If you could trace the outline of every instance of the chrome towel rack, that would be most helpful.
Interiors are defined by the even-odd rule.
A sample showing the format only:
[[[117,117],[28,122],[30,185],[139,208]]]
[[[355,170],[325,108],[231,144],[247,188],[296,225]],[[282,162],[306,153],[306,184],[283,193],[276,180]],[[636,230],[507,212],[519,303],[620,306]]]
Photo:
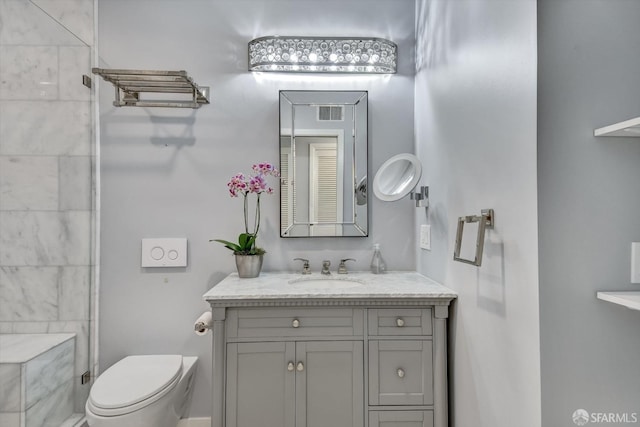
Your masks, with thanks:
[[[119,107],[128,106],[143,107],[199,108],[202,104],[209,104],[209,87],[199,86],[187,75],[186,71],[161,71],[112,69],[92,68],[93,73],[102,76],[104,80],[112,83],[115,87],[115,97],[114,106]],[[140,98],[140,93],[159,93],[185,96],[185,99],[178,99],[162,100],[150,99],[144,100]]]
[[[477,266],[481,266],[483,253],[485,230],[487,229],[492,229],[494,226],[495,217],[493,209],[483,209],[480,216],[467,216],[459,217],[458,221],[455,246],[453,260]],[[475,259],[471,260],[465,259],[460,257],[464,227],[465,223],[475,223],[478,222],[478,229],[476,243]]]

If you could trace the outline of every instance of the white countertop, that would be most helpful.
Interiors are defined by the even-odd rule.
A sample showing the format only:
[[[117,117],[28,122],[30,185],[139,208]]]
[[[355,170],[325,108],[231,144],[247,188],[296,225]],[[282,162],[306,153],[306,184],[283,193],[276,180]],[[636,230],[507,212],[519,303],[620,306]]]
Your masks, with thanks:
[[[345,275],[333,273],[329,276],[325,276],[318,273],[307,275],[292,273],[261,273],[260,277],[249,279],[240,279],[235,272],[228,276],[202,296],[208,302],[232,300],[300,299],[376,299],[380,298],[399,299],[441,299],[450,301],[458,296],[456,292],[416,272],[389,272],[377,275],[367,272],[351,272]]]
[[[640,310],[640,291],[628,291],[624,292],[597,292],[597,296],[599,299],[621,305],[634,310]]]

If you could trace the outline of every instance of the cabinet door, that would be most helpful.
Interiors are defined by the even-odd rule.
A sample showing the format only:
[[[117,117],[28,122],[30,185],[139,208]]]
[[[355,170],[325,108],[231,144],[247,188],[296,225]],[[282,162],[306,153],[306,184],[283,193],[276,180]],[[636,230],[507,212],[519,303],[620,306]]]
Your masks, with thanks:
[[[433,369],[432,342],[427,340],[371,340],[369,344],[369,405],[433,405]]]
[[[296,372],[296,427],[362,427],[364,415],[363,380],[363,342],[346,341],[330,342],[296,342],[296,351],[297,363],[302,363],[303,370]]]
[[[372,411],[370,414],[370,427],[433,427],[433,411]]]
[[[295,361],[295,343],[275,342],[266,342],[262,343],[232,343],[227,345],[227,356],[226,427],[294,427],[295,413],[295,372],[293,368]],[[290,362],[292,367],[287,369]]]

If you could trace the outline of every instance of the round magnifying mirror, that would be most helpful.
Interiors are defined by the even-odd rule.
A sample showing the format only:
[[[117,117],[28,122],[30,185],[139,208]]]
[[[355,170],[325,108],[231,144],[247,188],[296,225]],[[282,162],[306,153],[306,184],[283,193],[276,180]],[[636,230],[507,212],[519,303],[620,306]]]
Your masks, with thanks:
[[[373,183],[373,191],[377,198],[384,201],[395,201],[404,197],[414,189],[421,177],[422,167],[420,160],[415,155],[407,153],[403,153],[394,156],[384,162],[375,175]]]

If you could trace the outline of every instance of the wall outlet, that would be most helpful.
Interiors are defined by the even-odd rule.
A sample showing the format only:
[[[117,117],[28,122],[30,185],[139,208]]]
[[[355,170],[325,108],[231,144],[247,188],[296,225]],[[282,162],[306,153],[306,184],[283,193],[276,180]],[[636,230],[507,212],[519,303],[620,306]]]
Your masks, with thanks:
[[[633,242],[631,245],[631,283],[635,283],[640,284],[640,242]]]
[[[431,250],[431,226],[429,225],[421,225],[420,232],[420,248],[427,250]]]
[[[146,238],[142,239],[141,260],[141,267],[187,267],[187,238]]]

